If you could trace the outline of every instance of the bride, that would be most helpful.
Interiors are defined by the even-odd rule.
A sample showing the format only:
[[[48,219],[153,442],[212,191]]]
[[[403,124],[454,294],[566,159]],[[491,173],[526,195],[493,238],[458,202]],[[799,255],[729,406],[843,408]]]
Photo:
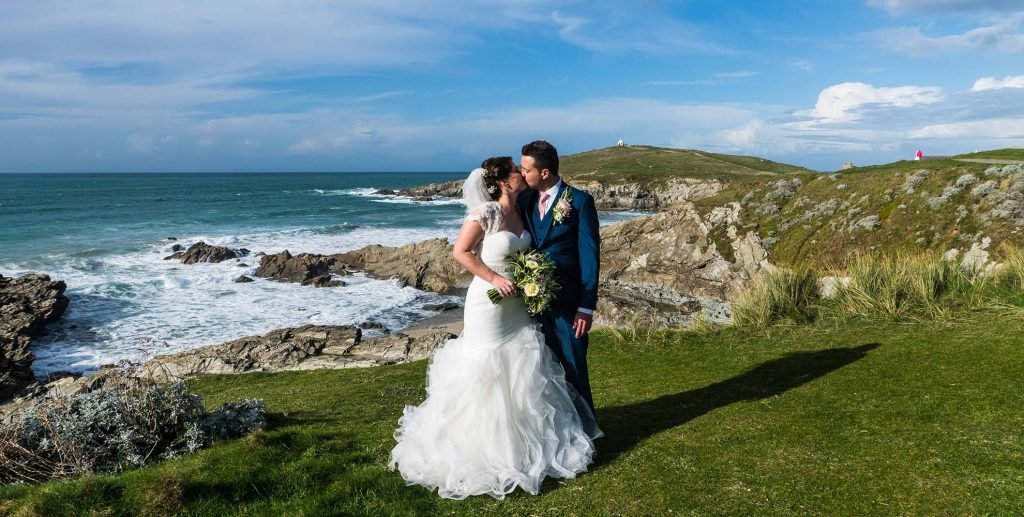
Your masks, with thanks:
[[[588,469],[595,451],[592,437],[585,433],[580,417],[593,419],[586,404],[573,405],[576,394],[564,379],[564,371],[546,345],[538,325],[534,323],[506,274],[507,260],[518,251],[529,249],[531,239],[516,208],[516,198],[527,186],[511,157],[489,158],[466,179],[463,190],[469,213],[454,244],[454,258],[475,275],[465,299],[464,331],[435,352],[427,373],[427,398],[419,407],[406,406],[394,436],[398,443],[392,451],[389,468],[399,470],[406,482],[438,490],[439,496],[456,500],[483,493],[500,500],[517,487],[536,495],[545,477],[572,478]],[[494,287],[504,299],[493,305],[485,293]]]

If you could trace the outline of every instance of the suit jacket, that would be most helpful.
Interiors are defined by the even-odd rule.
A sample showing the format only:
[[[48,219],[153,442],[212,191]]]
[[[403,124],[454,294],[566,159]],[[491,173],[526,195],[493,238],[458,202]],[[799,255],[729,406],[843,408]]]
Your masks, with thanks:
[[[594,310],[596,306],[598,289],[600,237],[597,213],[592,196],[563,182],[560,189],[550,203],[543,220],[539,217],[538,208],[540,193],[532,189],[525,190],[516,201],[532,236],[534,247],[552,259],[556,269],[561,290],[553,308],[561,312],[574,314],[578,308]],[[567,191],[571,197],[571,209],[561,223],[554,223],[554,209]]]

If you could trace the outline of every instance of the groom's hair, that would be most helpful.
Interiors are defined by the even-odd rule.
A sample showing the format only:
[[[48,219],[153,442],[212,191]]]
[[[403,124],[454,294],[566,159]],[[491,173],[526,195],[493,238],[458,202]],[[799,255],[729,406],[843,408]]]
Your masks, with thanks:
[[[546,141],[538,140],[522,146],[522,155],[532,157],[535,161],[536,166],[538,170],[548,169],[553,175],[558,176],[559,172],[559,159],[557,151],[555,147]]]

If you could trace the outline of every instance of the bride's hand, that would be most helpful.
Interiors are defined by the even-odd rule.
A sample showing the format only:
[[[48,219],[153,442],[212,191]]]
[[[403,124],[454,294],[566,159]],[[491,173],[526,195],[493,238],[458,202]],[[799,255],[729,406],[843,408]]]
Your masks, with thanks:
[[[499,293],[503,297],[508,297],[514,295],[516,291],[515,285],[506,278],[496,273],[490,282],[492,285]]]

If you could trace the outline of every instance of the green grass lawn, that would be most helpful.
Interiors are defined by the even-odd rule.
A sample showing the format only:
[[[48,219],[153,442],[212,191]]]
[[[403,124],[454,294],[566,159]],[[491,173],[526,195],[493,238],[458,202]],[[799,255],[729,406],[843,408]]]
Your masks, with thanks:
[[[462,501],[441,500],[424,489],[405,486],[399,475],[386,470],[393,429],[404,404],[421,401],[426,363],[353,370],[205,377],[191,383],[210,406],[241,397],[264,397],[272,418],[269,431],[136,471],[46,484],[0,487],[0,515],[122,515],[135,514],[240,515],[535,514],[558,515],[647,514],[1004,515],[1024,513],[1024,341],[1020,316],[977,314],[957,323],[864,323],[750,331],[732,328],[704,335],[681,332],[597,332],[592,339],[591,366],[598,416],[607,437],[598,441],[599,453],[594,469],[574,480],[547,482],[540,497],[516,493],[501,503],[484,496]]]

